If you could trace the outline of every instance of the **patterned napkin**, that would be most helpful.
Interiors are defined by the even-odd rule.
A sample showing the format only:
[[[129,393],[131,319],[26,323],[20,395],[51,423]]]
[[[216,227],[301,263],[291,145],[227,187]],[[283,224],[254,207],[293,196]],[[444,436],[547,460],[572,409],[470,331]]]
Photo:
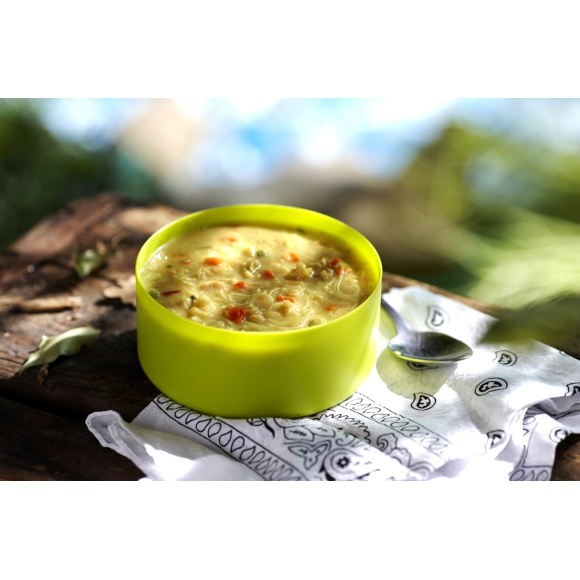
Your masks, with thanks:
[[[113,411],[94,413],[87,418],[87,426],[104,446],[110,447],[133,461],[150,480],[439,480],[449,478],[484,480],[549,480],[557,443],[569,434],[580,432],[580,361],[536,341],[481,346],[477,344],[494,319],[457,302],[416,287],[390,290],[387,298],[415,330],[438,330],[464,341],[474,349],[473,357],[451,366],[425,366],[397,360],[386,346],[396,330],[386,314],[382,314],[377,363],[371,374],[355,394],[339,404],[310,417],[294,420],[276,418],[230,419],[205,415],[183,406],[160,394],[129,424]]]

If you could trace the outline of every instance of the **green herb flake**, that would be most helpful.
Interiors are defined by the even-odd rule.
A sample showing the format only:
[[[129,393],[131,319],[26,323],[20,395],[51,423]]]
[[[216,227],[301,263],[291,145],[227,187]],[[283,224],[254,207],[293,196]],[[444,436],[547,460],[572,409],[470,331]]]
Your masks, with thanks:
[[[72,258],[75,271],[79,278],[83,279],[89,276],[93,272],[102,267],[107,261],[109,256],[106,254],[100,254],[91,249],[86,250],[81,254],[79,256],[76,249],[74,250]]]
[[[114,256],[118,251],[118,246],[119,240],[123,238],[126,234],[122,233],[113,238],[109,245],[99,242],[96,249],[87,249],[79,255],[77,246],[75,246],[71,257],[74,269],[79,278],[83,279],[87,277],[95,271],[99,269],[106,264],[110,257]]]

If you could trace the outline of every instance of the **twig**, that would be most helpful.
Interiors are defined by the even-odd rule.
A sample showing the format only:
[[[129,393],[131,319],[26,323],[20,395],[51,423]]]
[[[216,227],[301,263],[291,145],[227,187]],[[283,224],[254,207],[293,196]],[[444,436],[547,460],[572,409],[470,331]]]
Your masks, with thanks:
[[[24,299],[16,297],[0,297],[0,308],[14,308],[23,312],[45,312],[62,310],[67,309],[73,309],[82,306],[82,298],[74,296],[65,296],[61,297],[53,297],[29,299]]]

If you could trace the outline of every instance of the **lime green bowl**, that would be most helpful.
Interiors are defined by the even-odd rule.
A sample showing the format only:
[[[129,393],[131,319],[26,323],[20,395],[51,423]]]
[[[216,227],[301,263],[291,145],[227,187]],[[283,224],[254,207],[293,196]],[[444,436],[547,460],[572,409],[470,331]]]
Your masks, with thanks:
[[[272,417],[294,418],[314,414],[339,403],[354,393],[373,368],[375,361],[380,305],[382,266],[376,250],[360,233],[339,221],[319,213],[298,208],[274,205],[238,205],[213,208],[186,216],[169,224],[152,235],[141,248],[136,261],[137,326],[138,354],[141,365],[147,376],[159,390],[179,403],[206,414],[235,418]],[[231,223],[279,226],[291,228],[301,227],[313,234],[320,233],[338,240],[352,251],[354,256],[365,269],[372,285],[372,291],[368,299],[351,312],[329,323],[297,330],[265,332],[240,332],[207,326],[184,318],[163,307],[149,295],[142,282],[140,274],[148,259],[164,244],[176,236],[204,227]]]

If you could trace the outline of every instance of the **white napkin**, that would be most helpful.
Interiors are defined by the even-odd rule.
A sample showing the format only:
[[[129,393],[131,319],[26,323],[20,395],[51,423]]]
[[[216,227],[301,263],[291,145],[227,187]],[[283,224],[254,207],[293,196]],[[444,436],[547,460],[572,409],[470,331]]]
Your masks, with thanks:
[[[478,342],[494,319],[455,301],[417,287],[390,290],[388,300],[415,330],[438,330],[468,343],[474,350],[473,357],[451,366],[427,367],[397,360],[385,346],[396,331],[387,315],[382,314],[377,363],[372,372],[355,394],[336,406],[306,418],[294,420],[272,418],[250,419],[229,419],[205,415],[185,407],[160,394],[129,424],[114,411],[93,413],[87,419],[87,426],[102,444],[131,459],[150,480],[433,480],[451,478],[498,480],[549,480],[557,443],[571,433],[580,433],[580,361],[538,342],[478,346]]]

